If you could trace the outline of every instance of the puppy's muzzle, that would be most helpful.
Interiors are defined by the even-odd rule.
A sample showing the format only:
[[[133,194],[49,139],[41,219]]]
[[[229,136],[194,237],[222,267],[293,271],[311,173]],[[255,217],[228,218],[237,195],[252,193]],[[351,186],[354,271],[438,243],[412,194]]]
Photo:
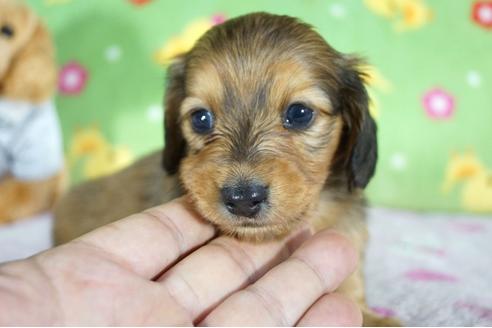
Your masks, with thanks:
[[[239,216],[251,218],[255,217],[266,203],[268,199],[268,187],[264,186],[264,185],[247,182],[242,182],[232,186],[227,186],[221,189],[222,200],[225,206],[230,213]]]

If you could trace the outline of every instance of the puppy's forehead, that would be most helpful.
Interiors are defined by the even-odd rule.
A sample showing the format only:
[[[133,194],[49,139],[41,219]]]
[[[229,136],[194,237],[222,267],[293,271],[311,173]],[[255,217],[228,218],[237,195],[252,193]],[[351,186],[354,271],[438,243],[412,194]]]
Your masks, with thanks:
[[[319,63],[327,67],[330,61],[329,57],[331,49],[322,38],[308,26],[290,17],[257,14],[238,18],[212,29],[201,38],[189,54],[187,65],[187,95],[198,98],[220,109],[229,110],[238,109],[258,109],[280,104],[292,95],[307,90],[312,90],[318,86]]]
[[[204,61],[194,69],[189,71],[187,86],[188,95],[202,100],[217,109],[231,110],[248,109],[259,109],[279,104],[286,101],[293,95],[316,88],[316,82],[311,73],[305,66],[295,59],[286,59],[279,61],[252,63],[247,70],[230,63],[219,66],[210,62]]]

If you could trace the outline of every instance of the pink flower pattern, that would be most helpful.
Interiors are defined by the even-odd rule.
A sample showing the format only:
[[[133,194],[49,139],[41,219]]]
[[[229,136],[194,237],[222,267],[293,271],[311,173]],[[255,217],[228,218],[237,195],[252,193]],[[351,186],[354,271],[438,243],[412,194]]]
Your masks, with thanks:
[[[224,23],[227,19],[227,18],[224,14],[220,13],[216,13],[218,14],[213,15],[211,19],[212,25],[218,25]]]
[[[474,22],[484,28],[491,29],[492,29],[492,1],[477,1],[473,4],[472,9],[472,18]]]
[[[374,306],[376,307],[371,307],[371,310],[377,314],[383,317],[395,317],[396,315],[395,311],[389,308],[385,307],[380,307]]]
[[[422,269],[416,269],[408,271],[404,274],[406,278],[415,281],[429,281],[450,282],[457,282],[458,278],[450,274],[430,270]]]
[[[422,104],[429,118],[436,120],[445,120],[449,119],[453,116],[455,109],[455,101],[453,96],[448,92],[439,88],[435,88],[430,90],[425,93],[422,100]]]
[[[88,77],[88,72],[82,65],[75,61],[71,61],[63,66],[61,70],[59,75],[59,79],[58,88],[61,93],[65,95],[77,95],[81,93],[84,89],[86,85]]]

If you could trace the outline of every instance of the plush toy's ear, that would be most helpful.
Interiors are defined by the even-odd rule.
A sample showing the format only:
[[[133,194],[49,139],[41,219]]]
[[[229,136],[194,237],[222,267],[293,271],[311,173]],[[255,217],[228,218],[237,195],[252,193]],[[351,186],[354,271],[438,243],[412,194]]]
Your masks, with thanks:
[[[48,99],[54,95],[56,89],[57,73],[54,48],[48,32],[42,23],[37,21],[35,28],[29,39],[25,43],[13,56],[5,74],[0,90],[3,95],[15,99],[24,100],[36,103],[44,101]]]
[[[360,70],[359,60],[351,57],[343,60],[339,78],[340,85],[337,98],[338,110],[342,115],[344,123],[344,129],[339,149],[350,189],[355,188],[365,188],[374,174],[376,166],[378,150],[377,149],[377,129],[376,124],[369,112],[369,98],[363,82],[363,75]]]
[[[163,157],[162,161],[163,167],[169,174],[174,174],[178,171],[180,162],[184,156],[186,151],[186,144],[180,126],[179,117],[180,107],[185,97],[185,61],[184,57],[179,57],[171,63],[167,71],[167,86],[164,104],[165,110],[165,147],[163,153]]]

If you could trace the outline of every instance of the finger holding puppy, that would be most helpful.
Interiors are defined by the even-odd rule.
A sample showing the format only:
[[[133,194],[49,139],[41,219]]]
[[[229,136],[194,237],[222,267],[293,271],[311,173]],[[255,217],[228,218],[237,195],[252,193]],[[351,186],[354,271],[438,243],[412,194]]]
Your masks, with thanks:
[[[216,306],[232,293],[253,283],[267,271],[288,258],[301,243],[312,235],[308,229],[299,229],[284,239],[263,243],[256,243],[238,240],[232,237],[224,236],[213,240],[204,246],[198,249],[178,263],[158,280],[169,292],[175,300],[187,310],[194,321],[202,319],[212,308]]]
[[[110,260],[125,266],[129,271],[147,279],[154,278],[181,257],[210,240],[215,234],[214,228],[203,220],[190,206],[187,199],[183,197],[165,204],[128,217],[97,229],[67,244],[63,248],[65,252],[90,252],[95,250]]]
[[[300,247],[291,257],[274,268],[267,273],[255,283],[229,297],[205,318],[200,324],[210,326],[221,325],[226,321],[228,325],[237,326],[254,326],[258,325],[277,326],[293,326],[314,303],[324,294],[334,291],[356,267],[357,261],[357,253],[351,244],[343,237],[330,231],[324,231],[317,234]],[[325,318],[325,320],[335,322],[335,318]]]

